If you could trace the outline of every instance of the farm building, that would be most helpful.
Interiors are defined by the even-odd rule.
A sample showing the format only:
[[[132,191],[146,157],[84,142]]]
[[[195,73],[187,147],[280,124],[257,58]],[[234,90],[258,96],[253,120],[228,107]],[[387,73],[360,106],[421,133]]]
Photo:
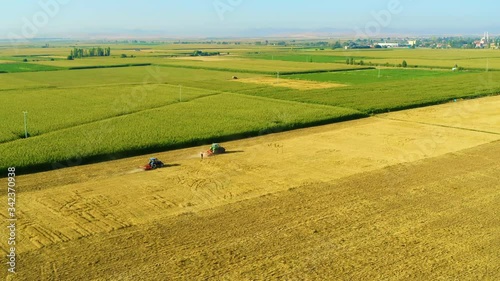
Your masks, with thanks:
[[[375,43],[375,45],[378,45],[384,48],[395,48],[399,47],[399,43]]]

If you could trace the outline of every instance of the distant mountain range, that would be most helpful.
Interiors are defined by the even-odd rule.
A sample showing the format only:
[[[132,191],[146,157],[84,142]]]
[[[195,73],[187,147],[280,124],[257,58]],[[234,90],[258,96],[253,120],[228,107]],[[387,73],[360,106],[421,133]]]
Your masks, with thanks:
[[[212,29],[198,30],[156,30],[134,29],[109,29],[97,31],[82,32],[81,30],[72,32],[63,32],[39,34],[36,38],[57,38],[80,39],[123,39],[128,38],[141,39],[164,38],[180,39],[183,38],[213,38],[290,38],[302,39],[325,38],[347,38],[351,39],[356,37],[357,33],[356,29],[336,28],[325,27],[316,29],[284,28],[260,28],[241,30],[216,30]],[[492,27],[480,29],[473,28],[448,30],[443,28],[406,30],[391,28],[383,28],[377,36],[371,37],[374,39],[390,37],[416,37],[439,36],[481,36],[486,31],[490,32],[490,36],[495,37],[500,34],[500,27]],[[0,31],[0,38],[8,39],[7,32]]]

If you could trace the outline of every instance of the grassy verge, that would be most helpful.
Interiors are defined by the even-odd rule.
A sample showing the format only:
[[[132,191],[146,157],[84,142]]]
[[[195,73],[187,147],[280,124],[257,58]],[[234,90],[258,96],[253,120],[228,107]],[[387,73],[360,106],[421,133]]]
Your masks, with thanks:
[[[70,67],[67,69],[72,70],[78,70],[89,69],[106,68],[110,68],[129,67],[148,66],[152,64],[150,63],[136,63],[134,64],[125,64],[107,65],[102,65],[84,66],[80,66]]]

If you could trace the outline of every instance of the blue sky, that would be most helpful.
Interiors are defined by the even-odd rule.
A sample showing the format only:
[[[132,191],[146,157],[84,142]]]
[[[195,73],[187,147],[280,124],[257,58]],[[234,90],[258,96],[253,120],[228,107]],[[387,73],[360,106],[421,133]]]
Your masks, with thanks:
[[[275,33],[295,33],[311,31],[322,31],[333,32],[337,30],[354,34],[358,31],[379,35],[387,33],[450,34],[468,34],[488,31],[492,34],[500,34],[500,21],[497,14],[500,9],[500,2],[495,0],[459,1],[435,0],[358,0],[351,1],[305,0],[183,0],[176,1],[145,0],[139,1],[115,0],[3,0],[0,19],[0,38],[6,38],[9,33],[21,34],[28,24],[34,24],[37,32],[28,31],[36,37],[59,36],[84,36],[93,34],[112,35],[126,35],[147,31],[154,35],[177,36],[251,36],[260,32]],[[53,5],[47,12],[40,3],[57,3],[57,9]],[[389,5],[394,5],[393,10],[389,9]],[[380,19],[375,15],[384,15]]]

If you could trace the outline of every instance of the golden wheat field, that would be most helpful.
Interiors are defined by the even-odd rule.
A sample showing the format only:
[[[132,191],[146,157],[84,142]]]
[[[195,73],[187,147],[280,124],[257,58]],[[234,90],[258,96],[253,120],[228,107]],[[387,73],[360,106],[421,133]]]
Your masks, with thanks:
[[[168,167],[146,172],[138,168],[146,162],[149,155],[28,175],[18,175],[18,274],[1,277],[6,280],[384,280],[500,280],[500,248],[500,161],[500,97],[496,96],[380,115],[370,118],[223,143],[229,153],[200,160],[200,153],[207,147],[197,147],[156,154]],[[7,250],[2,243],[1,254],[6,256]],[[3,193],[0,200],[7,200]]]
[[[256,77],[239,79],[232,80],[234,81],[253,84],[262,85],[266,85],[278,87],[282,87],[289,88],[297,90],[325,89],[331,88],[342,87],[347,86],[347,85],[335,83],[328,83],[324,82],[324,83],[314,81],[300,80],[283,79],[279,79],[279,76],[275,77],[265,76],[260,77]]]

